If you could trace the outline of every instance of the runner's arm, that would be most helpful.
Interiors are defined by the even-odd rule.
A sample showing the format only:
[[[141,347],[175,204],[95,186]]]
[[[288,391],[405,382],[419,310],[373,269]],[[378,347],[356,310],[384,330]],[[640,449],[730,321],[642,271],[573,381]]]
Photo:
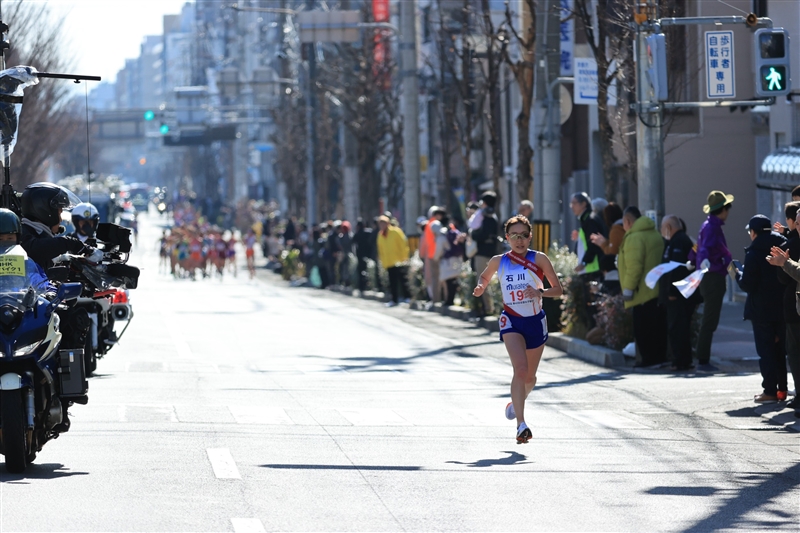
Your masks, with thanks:
[[[494,256],[490,260],[485,269],[479,276],[477,285],[473,292],[473,296],[480,297],[488,286],[492,278],[497,271],[499,266],[501,256]]]
[[[563,289],[560,281],[547,255],[545,254],[539,254],[537,258],[537,264],[544,272],[545,276],[552,287],[542,290],[542,297],[560,298],[563,294]]]

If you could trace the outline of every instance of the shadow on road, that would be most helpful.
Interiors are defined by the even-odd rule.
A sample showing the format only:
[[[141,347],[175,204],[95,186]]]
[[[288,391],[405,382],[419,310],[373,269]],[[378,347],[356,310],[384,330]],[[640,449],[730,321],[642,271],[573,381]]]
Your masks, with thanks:
[[[415,466],[399,466],[377,465],[336,465],[314,464],[265,464],[259,466],[263,468],[297,470],[350,470],[357,471],[361,470],[366,471],[420,471],[423,467]]]
[[[418,359],[444,355],[452,355],[462,358],[479,357],[468,352],[468,349],[497,343],[493,340],[483,342],[444,347],[438,349],[420,352],[412,355],[398,357],[368,356],[338,358],[316,355],[306,355],[302,357],[321,359],[339,362],[332,367],[330,371],[359,371],[366,372],[380,370],[385,370],[388,366],[392,371],[404,372],[406,367]]]
[[[568,379],[568,380],[546,383],[542,385],[537,385],[537,390],[570,386],[572,385],[588,383],[604,381],[617,381],[624,378],[624,374],[614,372],[616,373],[606,373],[594,374],[578,378]]]
[[[501,453],[509,454],[508,456],[496,459],[482,459],[471,463],[467,463],[458,461],[447,461],[448,464],[453,464],[464,465],[470,467],[480,467],[478,468],[497,466],[509,466],[519,464],[530,464],[527,460],[526,456],[516,452],[510,451],[505,451]]]
[[[645,492],[652,495],[690,496],[711,496],[717,492],[717,489],[713,487],[702,486],[692,487],[675,487],[664,486],[660,487],[653,487]]]
[[[4,470],[0,471],[0,483],[19,484],[28,484],[26,480],[37,479],[56,479],[65,477],[89,475],[89,472],[73,472],[68,470],[62,463],[49,463],[35,464],[35,463],[28,466],[24,473],[14,474],[9,473]]]
[[[726,411],[725,413],[730,417],[734,417],[738,418],[745,417],[750,417],[759,418],[762,416],[756,412],[756,406],[751,407],[745,407],[733,410]]]
[[[749,530],[786,527],[788,521],[796,519],[795,509],[777,510],[763,509],[771,500],[789,491],[796,490],[800,482],[800,463],[796,463],[783,472],[772,474],[761,474],[747,478],[751,483],[738,491],[735,496],[727,500],[711,515],[686,529],[687,533],[696,533],[726,529],[738,529]],[[761,508],[762,513],[766,511],[774,516],[772,520],[763,519],[758,521],[745,518],[746,515]]]

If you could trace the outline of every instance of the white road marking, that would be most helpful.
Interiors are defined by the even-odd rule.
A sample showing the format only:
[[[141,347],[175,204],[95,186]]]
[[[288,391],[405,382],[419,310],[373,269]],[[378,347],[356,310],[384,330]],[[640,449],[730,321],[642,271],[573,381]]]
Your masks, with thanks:
[[[228,406],[229,410],[238,424],[253,424],[276,425],[292,425],[295,424],[282,408],[273,408],[254,406]]]
[[[339,413],[343,416],[355,426],[386,426],[411,425],[409,422],[390,409],[338,409]]]
[[[649,427],[609,411],[593,410],[578,410],[576,411],[561,411],[561,413],[568,416],[585,423],[593,427],[603,429],[649,429]]]
[[[223,448],[221,449],[207,449],[207,453],[215,475],[219,479],[241,479],[238,469],[228,449]]]
[[[265,533],[265,530],[261,521],[256,518],[231,518],[231,520],[235,533]]]

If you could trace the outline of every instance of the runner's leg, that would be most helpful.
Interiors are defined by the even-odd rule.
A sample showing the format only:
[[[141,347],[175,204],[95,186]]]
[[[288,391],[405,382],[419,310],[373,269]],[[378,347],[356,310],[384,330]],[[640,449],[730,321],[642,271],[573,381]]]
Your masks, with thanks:
[[[529,391],[526,381],[528,380],[529,368],[528,370],[529,363],[526,351],[526,345],[524,337],[520,334],[511,332],[503,334],[503,340],[513,367],[513,374],[511,384],[511,397],[515,412],[518,426],[524,421],[524,408],[525,400]]]

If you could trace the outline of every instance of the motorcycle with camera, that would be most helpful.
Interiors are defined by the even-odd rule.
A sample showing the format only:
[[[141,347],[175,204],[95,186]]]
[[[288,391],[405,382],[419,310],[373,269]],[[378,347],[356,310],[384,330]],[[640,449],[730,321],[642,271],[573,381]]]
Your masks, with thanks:
[[[83,365],[82,350],[62,349],[59,310],[69,305],[80,295],[83,286],[79,283],[61,282],[56,289],[19,245],[0,247],[0,451],[5,457],[5,466],[9,472],[20,473],[33,461],[44,444],[68,429],[63,415],[72,403],[86,404],[88,388]]]
[[[133,309],[129,301],[128,290],[137,288],[139,269],[126,264],[131,250],[130,229],[108,223],[99,223],[93,242],[105,253],[102,263],[95,263],[85,257],[65,254],[54,259],[55,264],[69,264],[68,280],[82,283],[83,290],[75,305],[86,310],[92,323],[86,338],[83,351],[86,375],[91,376],[96,370],[98,361],[120,340],[127,329],[133,316]],[[115,328],[120,321],[126,324],[118,334]]]

